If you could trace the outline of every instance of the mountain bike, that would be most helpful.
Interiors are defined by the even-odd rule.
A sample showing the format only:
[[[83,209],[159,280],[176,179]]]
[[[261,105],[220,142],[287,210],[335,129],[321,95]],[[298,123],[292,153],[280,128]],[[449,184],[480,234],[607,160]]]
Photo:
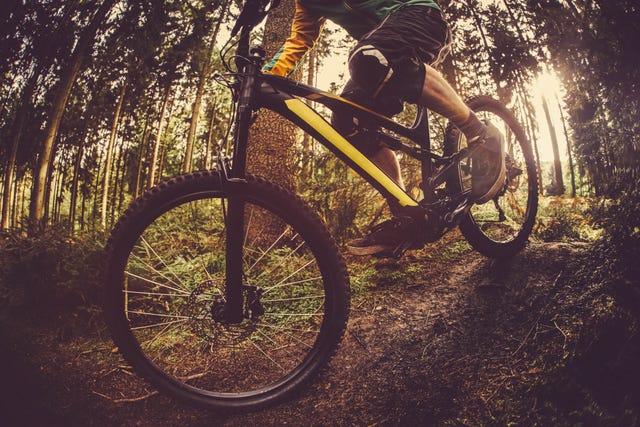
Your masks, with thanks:
[[[532,229],[537,208],[537,175],[530,145],[513,115],[496,100],[483,96],[469,100],[469,105],[482,119],[490,121],[505,134],[506,179],[503,187],[493,201],[476,207],[470,199],[473,144],[468,145],[463,135],[451,124],[446,129],[442,154],[431,148],[427,111],[421,108],[412,126],[405,126],[343,98],[291,80],[261,72],[265,54],[260,48],[249,46],[250,32],[277,3],[254,0],[247,2],[232,33],[237,48],[228,65],[227,84],[232,90],[235,109],[231,157],[219,150],[217,168],[179,176],[157,185],[131,204],[115,226],[108,244],[105,311],[112,334],[122,355],[139,374],[164,393],[202,407],[223,410],[243,410],[263,407],[289,398],[324,367],[337,350],[346,327],[349,310],[349,279],[341,252],[321,219],[300,198],[270,181],[246,173],[248,131],[260,108],[272,109],[314,137],[387,198],[397,199],[403,213],[419,223],[422,243],[434,241],[456,226],[473,247],[488,257],[511,256],[523,247]],[[324,105],[335,113],[358,117],[363,129],[389,146],[420,162],[422,176],[419,198],[402,189],[306,103],[306,99]]]

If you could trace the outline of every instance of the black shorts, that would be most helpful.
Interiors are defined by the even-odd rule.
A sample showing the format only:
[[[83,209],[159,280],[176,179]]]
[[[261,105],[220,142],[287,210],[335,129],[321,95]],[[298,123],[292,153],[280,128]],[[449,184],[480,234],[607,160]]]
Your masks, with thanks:
[[[378,93],[370,94],[376,96],[388,95],[395,96],[399,94],[405,101],[415,102],[419,99],[422,87],[424,74],[424,63],[431,64],[441,61],[447,53],[450,39],[450,30],[440,11],[434,8],[425,6],[407,6],[397,10],[389,15],[380,25],[360,39],[350,54],[350,72],[354,81],[358,82],[358,73],[370,73],[370,69],[361,71],[356,68],[358,64],[353,62],[354,54],[370,45],[383,55],[393,73],[383,88],[377,88]]]
[[[433,64],[442,60],[447,53],[450,40],[450,30],[440,11],[434,8],[425,6],[406,6],[395,11],[388,16],[374,29],[362,37],[350,53],[349,62],[350,79],[343,89],[342,96],[386,116],[392,116],[402,111],[404,102],[415,103],[421,95],[425,72],[425,63]],[[354,126],[352,117],[334,117],[332,121],[337,128],[348,135]],[[378,151],[373,147],[363,147],[354,141],[362,151]]]

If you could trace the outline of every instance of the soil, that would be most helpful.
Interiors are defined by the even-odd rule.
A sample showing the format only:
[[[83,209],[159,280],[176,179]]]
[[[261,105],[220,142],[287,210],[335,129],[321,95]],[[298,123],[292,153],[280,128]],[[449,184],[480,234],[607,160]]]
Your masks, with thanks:
[[[134,374],[115,350],[97,305],[79,304],[67,311],[34,310],[17,296],[4,295],[4,308],[0,310],[0,356],[4,369],[0,408],[8,425],[48,426],[93,425],[179,426],[310,425],[454,425],[555,424],[633,422],[633,414],[620,418],[605,396],[597,396],[598,377],[579,371],[589,359],[577,359],[576,352],[585,323],[582,312],[570,309],[566,301],[580,299],[580,288],[571,282],[573,263],[586,255],[587,245],[580,243],[531,243],[520,253],[505,261],[490,260],[467,248],[452,254],[446,251],[448,242],[408,255],[398,262],[368,261],[378,272],[365,290],[354,295],[348,328],[339,351],[326,370],[293,399],[268,410],[239,414],[220,414],[196,409],[157,393]],[[407,279],[402,273],[417,265],[422,266]],[[623,392],[627,402],[636,396],[637,390]],[[359,269],[361,260],[349,259],[352,269]]]

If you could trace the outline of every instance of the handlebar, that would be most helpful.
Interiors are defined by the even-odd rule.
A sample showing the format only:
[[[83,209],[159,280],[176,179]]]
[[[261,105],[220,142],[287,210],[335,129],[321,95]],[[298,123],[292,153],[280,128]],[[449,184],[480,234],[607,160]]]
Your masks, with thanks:
[[[231,32],[231,37],[235,36],[241,28],[247,29],[247,34],[251,29],[259,24],[266,16],[270,11],[279,5],[280,0],[246,0],[239,16]],[[270,3],[270,8],[266,8]]]

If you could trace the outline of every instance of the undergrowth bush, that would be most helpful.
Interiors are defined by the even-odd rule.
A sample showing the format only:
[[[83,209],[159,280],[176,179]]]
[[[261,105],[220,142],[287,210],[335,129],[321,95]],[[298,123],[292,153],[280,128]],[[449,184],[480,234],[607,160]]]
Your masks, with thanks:
[[[609,198],[593,204],[588,211],[595,225],[602,230],[602,234],[579,264],[573,269],[568,290],[570,294],[564,299],[563,313],[573,313],[581,319],[581,325],[576,332],[577,340],[574,353],[568,360],[568,366],[580,389],[588,391],[601,412],[607,414],[610,425],[637,425],[640,420],[640,369],[637,362],[640,355],[640,263],[640,192],[632,179],[610,183]]]
[[[365,229],[374,223],[380,215],[384,200],[375,190],[362,179],[353,173],[330,153],[321,153],[314,158],[314,165],[311,175],[301,179],[299,183],[299,189],[303,199],[324,219],[332,235],[340,242],[356,236],[360,236]]]
[[[560,196],[558,197],[548,197],[540,199],[539,210],[537,217],[537,224],[534,231],[536,236],[545,241],[595,241],[600,235],[600,231],[595,228],[594,221],[589,211],[589,207],[593,200],[582,198],[568,198]]]
[[[103,246],[100,238],[93,236],[79,236],[71,239],[65,229],[55,227],[36,237],[27,237],[18,232],[3,233],[0,237],[0,288],[7,303],[14,305],[25,305],[43,312],[63,311],[74,306],[99,303],[103,258]]]

